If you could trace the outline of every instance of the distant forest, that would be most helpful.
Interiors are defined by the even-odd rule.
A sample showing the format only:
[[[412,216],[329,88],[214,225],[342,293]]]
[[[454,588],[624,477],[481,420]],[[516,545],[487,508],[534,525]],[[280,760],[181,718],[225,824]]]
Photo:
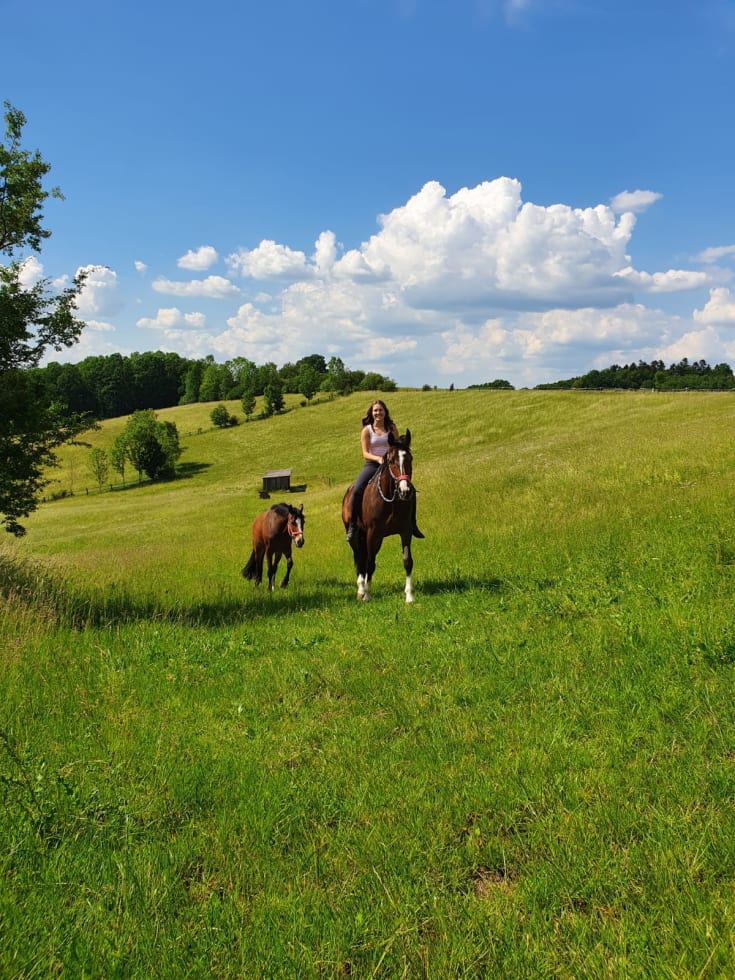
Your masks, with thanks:
[[[581,376],[552,383],[541,384],[535,387],[542,389],[622,389],[691,390],[729,390],[735,388],[735,377],[730,366],[724,363],[717,364],[714,368],[702,360],[691,363],[686,358],[666,368],[664,362],[655,360],[650,363],[640,361],[636,364],[620,366],[616,365],[600,370],[593,370]]]
[[[357,391],[395,391],[397,386],[393,380],[377,373],[347,369],[340,358],[313,354],[279,368],[271,362],[259,366],[245,358],[236,358],[218,365],[211,356],[197,360],[186,359],[177,354],[159,352],[90,356],[77,364],[52,363],[29,371],[45,403],[69,414],[87,414],[99,420],[128,415],[138,410],[166,408],[190,403],[241,400],[245,403],[266,393],[278,405],[282,394],[301,394],[308,402],[319,392],[342,395]],[[686,358],[668,367],[661,361],[644,362],[592,371],[578,377],[537,385],[537,389],[587,389],[726,390],[735,389],[735,377],[729,365],[722,363],[712,367],[702,360],[690,363]],[[474,389],[513,389],[508,381],[497,379],[490,382],[467,386]]]
[[[724,363],[717,364],[714,368],[702,360],[691,363],[685,358],[678,362],[666,367],[663,361],[655,360],[649,363],[640,360],[637,364],[615,365],[605,369],[590,371],[583,375],[564,380],[536,385],[534,390],[573,389],[618,389],[637,390],[641,389],[670,390],[735,390],[735,377],[730,366]],[[513,387],[508,381],[498,379],[494,381],[467,386],[478,389],[509,389]]]
[[[327,361],[322,355],[314,354],[278,368],[273,362],[259,366],[245,358],[236,358],[218,365],[211,356],[198,360],[184,359],[179,354],[159,352],[90,356],[77,364],[52,363],[29,371],[44,403],[66,414],[87,414],[98,420],[128,415],[138,410],[159,409],[199,402],[213,402],[238,399],[248,401],[266,393],[279,405],[283,394],[292,393],[301,394],[308,402],[318,392],[345,394],[360,390],[392,391],[396,389],[395,381],[376,373],[347,369],[341,359],[333,357]]]

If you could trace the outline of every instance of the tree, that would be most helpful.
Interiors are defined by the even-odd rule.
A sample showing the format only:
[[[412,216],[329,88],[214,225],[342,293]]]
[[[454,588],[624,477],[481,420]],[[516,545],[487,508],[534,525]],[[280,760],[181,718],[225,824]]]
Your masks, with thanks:
[[[299,368],[297,389],[309,402],[315,395],[319,388],[323,376],[308,362],[302,362]]]
[[[222,397],[221,374],[219,366],[212,362],[205,365],[199,391],[199,402],[215,401]]]
[[[376,372],[367,372],[361,379],[358,386],[358,390],[365,391],[394,391],[396,388],[396,384],[392,379],[387,378]]]
[[[84,323],[75,317],[76,301],[84,281],[84,273],[78,272],[69,288],[54,292],[46,278],[29,287],[24,281],[23,272],[28,250],[40,253],[42,242],[52,234],[43,225],[43,204],[48,196],[62,198],[58,187],[46,192],[42,184],[51,167],[37,152],[22,148],[22,132],[26,122],[24,114],[5,103],[5,141],[0,144],[0,252],[9,264],[0,265],[0,524],[17,537],[26,533],[19,519],[27,517],[37,508],[41,490],[49,483],[46,468],[57,464],[54,449],[91,427],[88,418],[70,413],[59,403],[49,405],[40,386],[35,383],[28,369],[38,367],[47,348],[58,350],[71,346],[79,339]]]
[[[191,404],[199,401],[199,392],[204,369],[204,362],[200,360],[190,363],[184,377],[184,392],[180,400],[180,404]]]
[[[237,418],[229,413],[227,406],[220,402],[210,413],[210,418],[214,426],[223,428],[237,425]]]
[[[247,420],[249,420],[253,414],[256,406],[256,396],[253,388],[248,386],[243,392],[242,398],[241,400],[242,408]]]
[[[126,464],[128,460],[127,449],[127,438],[124,432],[120,432],[115,438],[110,448],[110,462],[114,470],[119,474],[124,486],[125,482],[125,474]]]
[[[172,422],[159,422],[153,410],[141,410],[133,413],[123,432],[126,444],[126,455],[136,470],[140,481],[144,472],[152,480],[165,476],[170,476],[174,474],[175,463],[181,453],[176,425]]]
[[[157,421],[155,425],[154,434],[163,454],[163,460],[154,471],[146,470],[147,475],[152,479],[159,477],[173,477],[175,473],[175,464],[182,452],[179,441],[178,431],[176,424],[170,421]]]
[[[264,395],[264,414],[269,417],[282,411],[285,403],[281,383],[278,378],[274,378],[265,386]]]
[[[104,483],[106,482],[109,470],[109,460],[106,452],[102,449],[98,448],[93,448],[90,453],[88,460],[90,471],[97,482],[101,492]]]

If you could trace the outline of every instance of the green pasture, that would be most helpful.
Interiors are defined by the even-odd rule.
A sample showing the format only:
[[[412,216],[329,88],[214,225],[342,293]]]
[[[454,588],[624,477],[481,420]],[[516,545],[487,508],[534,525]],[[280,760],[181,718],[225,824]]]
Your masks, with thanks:
[[[400,428],[412,430],[419,522],[427,539],[413,543],[415,604],[405,605],[399,541],[387,539],[379,556],[371,604],[356,603],[354,570],[340,519],[341,496],[359,468],[359,423],[372,396],[361,394],[304,407],[295,398],[282,416],[214,430],[205,404],[158,412],[176,422],[184,450],[175,481],[138,484],[135,473],[100,493],[86,467],[91,446],[107,447],[126,420],[112,420],[63,453],[48,499],[26,523],[28,535],[0,547],[0,974],[3,978],[492,977],[717,978],[735,976],[735,528],[735,394],[514,391],[400,391],[385,397]],[[306,545],[296,553],[289,589],[271,593],[241,579],[254,514],[281,499],[304,505]],[[259,500],[262,475],[286,467],[303,491]]]

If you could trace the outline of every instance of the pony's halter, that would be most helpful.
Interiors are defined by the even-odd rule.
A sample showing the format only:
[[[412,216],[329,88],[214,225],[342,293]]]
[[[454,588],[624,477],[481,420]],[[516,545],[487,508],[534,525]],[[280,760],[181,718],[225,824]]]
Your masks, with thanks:
[[[295,540],[303,537],[303,530],[297,519],[289,516],[287,527],[288,532],[291,538]]]

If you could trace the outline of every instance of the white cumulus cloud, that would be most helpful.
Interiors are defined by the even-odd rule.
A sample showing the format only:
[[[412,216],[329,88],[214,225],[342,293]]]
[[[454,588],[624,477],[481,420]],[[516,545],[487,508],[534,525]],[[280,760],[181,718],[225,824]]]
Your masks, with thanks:
[[[205,271],[218,261],[219,257],[218,253],[214,247],[210,246],[202,246],[195,250],[190,250],[184,255],[177,260],[177,267],[191,271]]]
[[[86,278],[76,302],[78,313],[82,318],[103,316],[108,317],[118,312],[122,307],[122,302],[120,294],[117,273],[108,267],[99,265],[90,265],[83,267],[78,271],[86,273]]]
[[[715,263],[724,258],[735,256],[735,244],[729,246],[711,247],[704,250],[695,256],[695,260],[708,264]]]
[[[43,265],[36,256],[29,256],[20,263],[19,272],[19,281],[23,288],[28,290],[32,288],[43,278]]]
[[[627,190],[618,194],[611,199],[611,207],[617,213],[622,213],[626,212],[639,213],[646,210],[654,203],[662,198],[661,194],[657,192],[646,190],[627,191]]]
[[[702,310],[695,310],[693,314],[694,320],[701,323],[729,325],[735,325],[735,297],[729,288],[723,287],[710,289],[710,298]]]
[[[183,313],[176,307],[170,308],[160,308],[154,318],[140,318],[137,322],[137,326],[145,329],[168,330],[182,328],[191,328],[202,329],[206,323],[206,318],[204,314],[195,312]]]
[[[308,268],[305,254],[301,251],[296,251],[270,240],[263,240],[254,250],[243,249],[228,256],[226,262],[231,272],[241,274],[242,276],[258,280],[295,280],[307,274]]]
[[[653,293],[663,293],[697,289],[706,285],[710,282],[710,278],[706,273],[688,270],[671,270],[651,274],[628,267],[618,273],[619,277],[634,287],[637,291]]]
[[[636,221],[631,213],[618,217],[606,205],[577,210],[562,204],[544,207],[522,202],[520,182],[506,177],[463,189],[448,197],[439,182],[429,182],[404,205],[381,217],[381,230],[358,250],[349,252],[335,265],[335,274],[372,281],[393,280],[411,307],[459,310],[485,305],[502,308],[533,309],[557,306],[612,305],[630,298],[631,288],[616,275],[630,263],[625,251]]]
[[[226,278],[218,276],[208,276],[205,280],[173,281],[162,277],[157,279],[153,282],[152,287],[156,292],[179,296],[218,298],[227,298],[240,294],[238,288]]]

